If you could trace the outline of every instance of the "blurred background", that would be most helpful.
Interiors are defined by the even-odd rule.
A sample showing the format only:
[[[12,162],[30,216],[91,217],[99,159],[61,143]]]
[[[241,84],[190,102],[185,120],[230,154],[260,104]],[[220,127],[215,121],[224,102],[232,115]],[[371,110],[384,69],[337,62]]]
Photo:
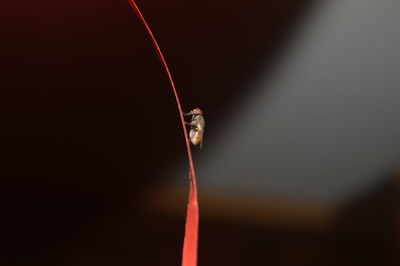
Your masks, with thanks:
[[[203,149],[193,147],[199,186],[200,224],[199,265],[273,265],[277,266],[346,265],[400,265],[400,104],[400,67],[399,1],[345,0],[253,1],[241,2],[223,1],[137,0],[158,40],[170,65],[185,111],[198,107],[205,111],[206,131]],[[34,1],[23,0],[3,2],[0,9],[0,87],[0,265],[14,266],[37,265],[116,265],[180,265],[188,182],[184,140],[175,101],[165,75],[146,33],[128,4],[124,0]]]

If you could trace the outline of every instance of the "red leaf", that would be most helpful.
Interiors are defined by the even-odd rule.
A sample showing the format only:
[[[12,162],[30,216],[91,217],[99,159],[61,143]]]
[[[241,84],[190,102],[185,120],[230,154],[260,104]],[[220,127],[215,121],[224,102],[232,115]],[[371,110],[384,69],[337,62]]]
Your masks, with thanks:
[[[198,229],[199,213],[197,194],[197,189],[196,178],[192,156],[190,143],[186,129],[185,122],[181,105],[177,91],[167,63],[157,42],[150,28],[134,0],[128,0],[128,2],[135,12],[146,29],[152,42],[158,56],[167,75],[176,100],[177,105],[181,121],[185,139],[189,163],[189,172],[190,188],[187,209],[184,243],[183,245],[182,266],[196,266],[197,262]]]

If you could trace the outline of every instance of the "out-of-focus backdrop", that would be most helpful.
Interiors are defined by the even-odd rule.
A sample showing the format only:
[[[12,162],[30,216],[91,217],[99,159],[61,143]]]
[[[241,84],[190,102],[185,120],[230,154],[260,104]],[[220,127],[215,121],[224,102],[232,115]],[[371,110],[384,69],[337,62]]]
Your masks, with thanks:
[[[221,1],[139,0],[139,5],[158,39],[172,70],[185,111],[198,106],[204,110],[207,125],[203,150],[193,147],[198,178],[201,214],[200,226],[199,265],[273,265],[277,266],[344,265],[400,265],[400,75],[399,1],[346,0],[254,1],[243,2]],[[180,265],[187,191],[187,160],[177,109],[165,75],[142,25],[124,0],[107,0],[55,1],[6,1],[0,7],[0,125],[0,264],[13,266],[38,265],[105,265]]]

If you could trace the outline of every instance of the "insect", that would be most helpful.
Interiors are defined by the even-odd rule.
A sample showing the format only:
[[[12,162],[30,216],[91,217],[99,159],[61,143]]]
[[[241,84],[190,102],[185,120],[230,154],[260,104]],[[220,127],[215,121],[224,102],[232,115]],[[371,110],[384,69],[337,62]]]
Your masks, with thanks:
[[[191,118],[191,122],[189,123],[185,122],[185,124],[189,125],[191,129],[190,130],[189,134],[190,140],[193,145],[198,145],[200,142],[200,148],[202,148],[203,136],[204,135],[205,123],[202,110],[199,108],[195,108],[188,113],[184,113],[185,116],[192,116]]]

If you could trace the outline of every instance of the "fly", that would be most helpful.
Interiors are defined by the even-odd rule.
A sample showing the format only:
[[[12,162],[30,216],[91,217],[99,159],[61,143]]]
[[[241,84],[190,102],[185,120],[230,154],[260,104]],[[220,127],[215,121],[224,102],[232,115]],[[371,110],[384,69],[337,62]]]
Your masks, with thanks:
[[[196,145],[200,144],[200,148],[202,148],[203,136],[204,135],[205,123],[202,110],[199,108],[195,108],[188,113],[184,113],[184,116],[191,116],[191,122],[189,123],[185,122],[185,124],[189,125],[190,127],[189,137],[192,144]]]

